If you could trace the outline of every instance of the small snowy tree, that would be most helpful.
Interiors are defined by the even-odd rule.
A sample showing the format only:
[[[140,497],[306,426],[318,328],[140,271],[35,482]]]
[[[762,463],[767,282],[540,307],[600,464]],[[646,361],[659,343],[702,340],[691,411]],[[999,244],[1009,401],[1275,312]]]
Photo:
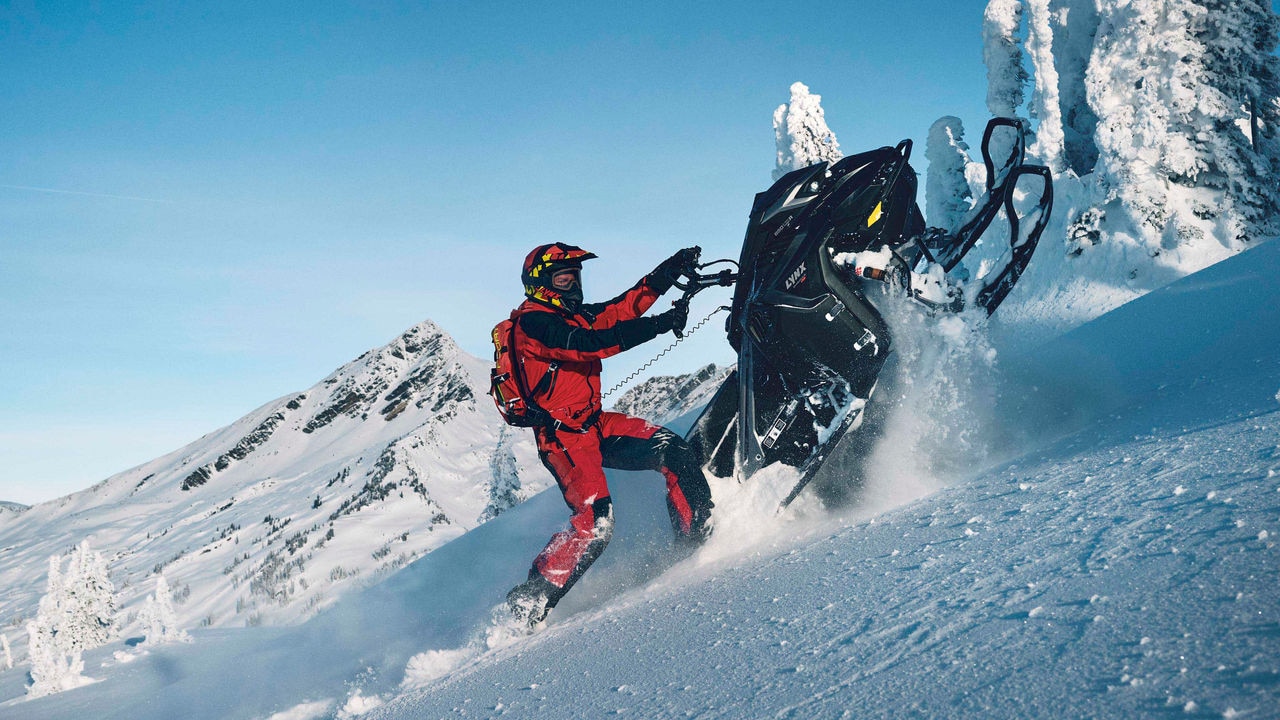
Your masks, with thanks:
[[[37,697],[77,687],[91,681],[81,675],[84,667],[82,653],[107,641],[112,635],[115,608],[114,589],[109,579],[105,562],[100,554],[92,552],[86,539],[70,553],[66,572],[62,571],[62,556],[54,555],[49,558],[49,576],[46,594],[42,597],[36,619],[27,624],[32,683],[28,688],[28,694]]]
[[[64,577],[64,588],[70,622],[82,635],[85,648],[94,648],[106,643],[113,637],[116,606],[114,587],[110,580],[107,565],[101,554],[91,550],[88,541],[84,540],[70,555],[68,571]]]
[[[926,215],[930,225],[952,231],[957,229],[971,206],[972,195],[966,177],[966,167],[969,162],[968,147],[963,139],[964,131],[961,119],[951,116],[944,116],[933,123],[929,131],[926,147],[928,166],[926,181]]]
[[[1023,8],[1020,0],[990,0],[985,9],[983,26],[984,62],[987,68],[988,85],[987,104],[989,110],[994,116],[1016,117],[1024,101],[1024,86],[1029,79],[1023,64],[1022,42],[1019,34],[1022,21]]]
[[[73,632],[63,630],[65,623],[65,612],[64,587],[61,570],[61,556],[55,555],[50,557],[46,594],[41,598],[36,618],[27,624],[32,684],[26,690],[31,697],[39,697],[82,685],[85,680],[80,674],[83,669],[83,663],[80,657],[83,647],[74,647]]]
[[[14,666],[10,645],[6,634],[0,633],[0,648],[3,652],[3,670],[11,670]]]
[[[1023,6],[1021,0],[990,0],[984,11],[983,33],[984,55],[988,81],[987,106],[993,116],[1018,118],[1025,100],[1024,87],[1029,78],[1023,63],[1024,58],[1020,33],[1023,19]],[[990,144],[991,157],[999,164],[1009,156],[1015,137],[1008,133],[998,133],[992,137]]]
[[[821,104],[821,96],[809,93],[809,88],[802,83],[796,82],[790,86],[790,103],[781,105],[774,111],[773,122],[777,151],[773,179],[777,180],[787,173],[823,161],[836,162],[842,157],[835,135],[827,126]]]
[[[174,642],[190,642],[190,636],[178,626],[176,615],[173,606],[172,594],[164,575],[160,574],[157,578],[156,589],[154,593],[146,598],[139,614],[139,620],[142,624],[145,637],[144,645],[155,645]]]

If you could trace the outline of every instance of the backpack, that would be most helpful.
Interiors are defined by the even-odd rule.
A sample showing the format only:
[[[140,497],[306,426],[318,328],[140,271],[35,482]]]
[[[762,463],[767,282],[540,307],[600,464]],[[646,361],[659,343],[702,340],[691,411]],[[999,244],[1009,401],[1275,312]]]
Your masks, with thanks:
[[[528,388],[520,362],[515,353],[515,324],[514,315],[495,326],[491,336],[495,347],[494,360],[495,365],[491,372],[490,394],[504,420],[510,425],[518,427],[534,427],[550,426],[555,423],[549,412],[537,405],[532,398],[551,386],[559,367],[558,363],[551,363],[547,372],[532,391]]]

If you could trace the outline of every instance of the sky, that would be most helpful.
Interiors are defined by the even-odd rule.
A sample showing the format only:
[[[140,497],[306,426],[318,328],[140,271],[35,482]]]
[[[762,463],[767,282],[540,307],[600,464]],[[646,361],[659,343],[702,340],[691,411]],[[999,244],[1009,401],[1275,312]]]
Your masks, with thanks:
[[[0,159],[0,500],[31,503],[62,496],[179,447],[279,397],[310,387],[344,363],[430,317],[475,356],[489,355],[489,329],[520,301],[519,265],[529,248],[562,240],[598,253],[584,277],[588,299],[612,297],[679,248],[698,243],[710,257],[736,257],[753,194],[768,187],[775,156],[770,116],[797,80],[822,96],[827,119],[846,153],[914,139],[921,157],[928,126],[941,115],[958,115],[975,134],[986,120],[980,29],[984,2],[875,1],[856,3],[651,3],[613,7],[592,3],[216,3],[6,3],[0,10]],[[691,344],[704,351],[672,354],[652,371],[681,373],[707,357],[732,358],[719,333],[707,328]],[[663,339],[606,363],[605,385],[615,382],[660,350]],[[695,307],[694,320],[729,297],[724,290]]]

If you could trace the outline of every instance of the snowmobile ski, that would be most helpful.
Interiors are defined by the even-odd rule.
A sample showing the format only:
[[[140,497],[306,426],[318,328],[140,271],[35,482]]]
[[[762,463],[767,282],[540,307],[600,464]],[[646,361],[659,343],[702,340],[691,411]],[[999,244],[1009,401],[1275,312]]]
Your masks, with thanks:
[[[902,292],[930,312],[982,307],[989,315],[1003,302],[1028,264],[1052,209],[1052,178],[1047,168],[1025,164],[1024,122],[998,117],[988,123],[981,147],[987,174],[986,190],[955,232],[926,227],[916,200],[917,174],[910,164],[911,140],[790,172],[754,199],[740,257],[734,297],[726,330],[739,361],[686,437],[713,475],[745,479],[777,461],[798,469],[798,481],[781,502],[784,508],[803,491],[839,444],[859,435],[878,378],[893,348],[892,333],[874,299],[890,292]],[[1006,248],[983,276],[971,282],[962,262],[1003,213],[1010,229]],[[993,142],[1001,161],[992,159]],[[1020,211],[1034,197],[1030,211]]]

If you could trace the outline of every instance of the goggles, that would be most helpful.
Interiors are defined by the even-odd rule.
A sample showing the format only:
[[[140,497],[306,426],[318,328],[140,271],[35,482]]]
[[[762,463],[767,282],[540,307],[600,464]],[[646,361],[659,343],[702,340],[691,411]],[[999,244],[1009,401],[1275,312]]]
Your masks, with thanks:
[[[580,270],[576,269],[564,269],[555,272],[551,277],[551,287],[559,291],[570,290],[581,285],[580,274]]]

